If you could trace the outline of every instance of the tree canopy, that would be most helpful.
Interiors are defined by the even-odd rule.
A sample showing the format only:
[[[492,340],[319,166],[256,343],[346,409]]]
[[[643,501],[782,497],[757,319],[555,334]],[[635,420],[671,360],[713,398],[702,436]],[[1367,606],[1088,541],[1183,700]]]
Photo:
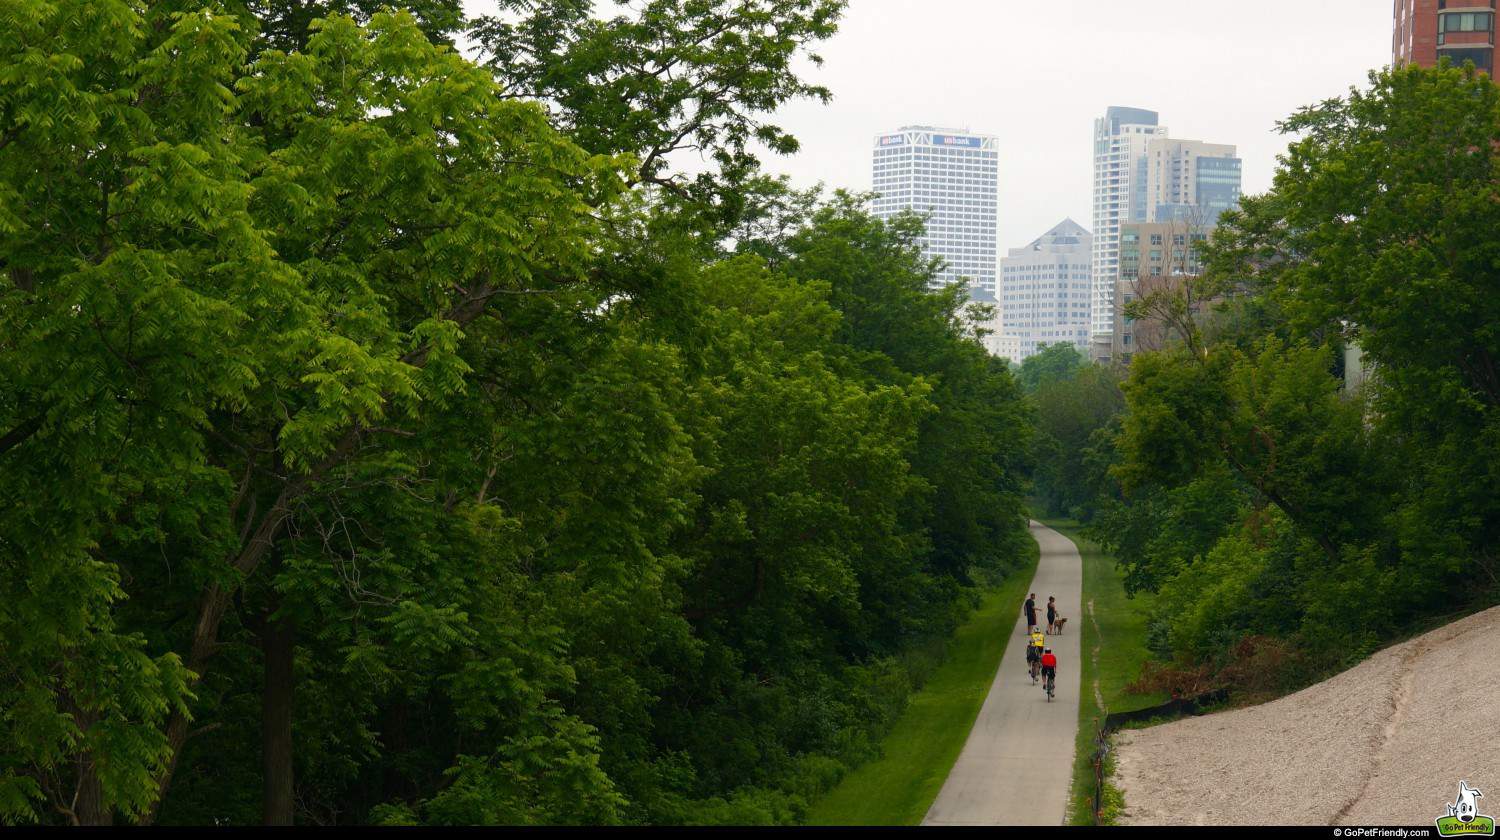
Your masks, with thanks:
[[[1030,392],[1035,393],[1044,386],[1057,382],[1070,381],[1087,363],[1087,358],[1071,343],[1059,342],[1039,345],[1037,352],[1022,361],[1019,373],[1020,383]]]
[[[1371,74],[1368,87],[1300,111],[1281,125],[1293,138],[1269,192],[1224,215],[1207,250],[1207,272],[1185,284],[1197,299],[1219,301],[1204,324],[1185,322],[1186,341],[1135,357],[1124,385],[1125,406],[1094,458],[1109,480],[1094,492],[1094,536],[1116,554],[1131,590],[1158,592],[1161,617],[1152,635],[1158,652],[1185,667],[1218,667],[1224,680],[1284,679],[1283,687],[1354,660],[1432,617],[1492,601],[1500,572],[1493,546],[1500,533],[1497,396],[1491,368],[1500,348],[1494,295],[1495,151],[1500,140],[1500,95],[1488,77],[1445,65],[1438,68],[1403,67]],[[1284,640],[1295,654],[1246,666],[1250,636]],[[1363,386],[1345,379],[1344,350],[1356,343],[1373,371]]]
[[[647,4],[648,24],[594,21],[570,4],[526,5],[571,45],[523,96],[499,68],[472,64],[441,42],[452,29],[440,3],[399,11],[332,4],[289,36],[291,5],[37,1],[13,5],[0,32],[0,646],[0,819],[7,823],[527,824],[796,822],[810,799],[866,758],[929,666],[929,651],[1020,558],[1030,426],[1013,376],[968,336],[954,291],[932,292],[917,219],[879,222],[854,197],[792,197],[751,174],[746,128],[783,98],[809,91],[784,70],[809,42],[830,33],[838,3]],[[657,56],[661,79],[687,71],[719,92],[718,109],[681,117],[682,90],[633,92],[628,108],[674,114],[726,155],[704,187],[786,205],[777,236],[747,236],[738,213],[690,212],[647,159],[663,138],[635,136],[583,88],[646,85],[637,66],[654,14],[696,27],[716,55]],[[774,69],[765,80],[737,76],[746,48]]]

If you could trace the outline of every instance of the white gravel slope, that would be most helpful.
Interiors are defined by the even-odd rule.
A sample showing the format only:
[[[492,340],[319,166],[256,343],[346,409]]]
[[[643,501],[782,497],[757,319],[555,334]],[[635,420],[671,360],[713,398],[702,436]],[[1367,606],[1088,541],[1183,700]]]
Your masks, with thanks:
[[[1488,785],[1500,793],[1500,610],[1499,606],[1458,621],[1413,640],[1381,651],[1352,669],[1302,691],[1262,705],[1117,734],[1115,783],[1125,793],[1125,824],[1254,825],[1281,824],[1429,824],[1455,796],[1460,778],[1483,790]]]

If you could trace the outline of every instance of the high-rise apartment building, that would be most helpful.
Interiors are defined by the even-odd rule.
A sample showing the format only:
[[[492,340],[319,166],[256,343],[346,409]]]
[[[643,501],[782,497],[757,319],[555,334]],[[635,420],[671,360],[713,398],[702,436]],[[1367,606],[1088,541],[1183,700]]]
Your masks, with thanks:
[[[1394,64],[1415,63],[1421,66],[1435,66],[1443,56],[1450,57],[1455,65],[1460,65],[1466,60],[1472,60],[1477,68],[1493,75],[1495,64],[1495,0],[1395,0],[1394,9],[1392,51]]]
[[[1158,113],[1144,109],[1110,106],[1104,117],[1094,120],[1093,222],[1091,273],[1091,337],[1095,343],[1094,355],[1108,356],[1114,319],[1114,290],[1119,272],[1118,251],[1120,225],[1134,221],[1146,221],[1149,213],[1146,185],[1147,173],[1147,145],[1153,139],[1167,136],[1166,128],[1158,124]]]
[[[1204,227],[1215,225],[1220,214],[1238,205],[1241,193],[1242,167],[1234,146],[1162,137],[1147,143],[1147,171],[1146,186],[1148,213],[1146,221],[1185,220]]]
[[[1001,259],[1000,300],[1002,334],[1019,340],[1019,361],[1036,353],[1041,344],[1072,343],[1083,353],[1088,354],[1091,332],[1092,265],[1091,234],[1071,219],[1065,219],[1026,246],[1012,249]]]
[[[966,279],[972,289],[983,289],[993,296],[996,292],[996,209],[998,178],[998,156],[995,137],[963,130],[907,125],[894,133],[876,136],[873,154],[873,190],[878,194],[871,207],[874,216],[884,219],[909,210],[927,216],[927,228],[922,243],[926,254],[942,258],[946,264],[936,281],[944,285]]]

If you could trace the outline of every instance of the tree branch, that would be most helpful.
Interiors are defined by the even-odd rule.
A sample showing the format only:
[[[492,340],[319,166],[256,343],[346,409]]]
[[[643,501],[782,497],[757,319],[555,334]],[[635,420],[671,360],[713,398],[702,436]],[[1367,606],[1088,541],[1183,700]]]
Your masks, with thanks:
[[[243,579],[253,573],[273,546],[282,526],[290,516],[296,503],[329,472],[344,463],[356,449],[361,435],[370,430],[357,424],[346,430],[332,450],[312,469],[285,482],[275,501],[246,540],[242,534],[240,551],[227,562]],[[200,600],[198,619],[193,631],[186,665],[200,679],[218,646],[217,633],[237,585],[226,590],[215,582],[204,592]],[[157,779],[156,799],[141,820],[142,825],[153,824],[169,787],[182,746],[190,735],[187,715],[175,711],[166,729],[171,755],[167,765]],[[476,319],[499,290],[483,280],[476,283],[447,313],[447,319],[464,326]],[[424,345],[402,356],[403,362],[420,368],[427,360],[432,345]],[[246,521],[246,525],[253,521],[253,513]]]
[[[17,425],[4,435],[0,437],[0,456],[24,442],[39,431],[45,419],[45,415],[37,415]]]

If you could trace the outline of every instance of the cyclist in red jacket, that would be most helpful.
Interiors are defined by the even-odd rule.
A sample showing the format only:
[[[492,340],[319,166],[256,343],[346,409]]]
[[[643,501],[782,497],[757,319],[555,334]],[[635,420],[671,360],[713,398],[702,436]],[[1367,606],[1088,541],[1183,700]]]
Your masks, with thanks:
[[[1057,658],[1050,648],[1046,648],[1041,657],[1041,670],[1046,691],[1049,696],[1053,694],[1055,681],[1057,662]]]

